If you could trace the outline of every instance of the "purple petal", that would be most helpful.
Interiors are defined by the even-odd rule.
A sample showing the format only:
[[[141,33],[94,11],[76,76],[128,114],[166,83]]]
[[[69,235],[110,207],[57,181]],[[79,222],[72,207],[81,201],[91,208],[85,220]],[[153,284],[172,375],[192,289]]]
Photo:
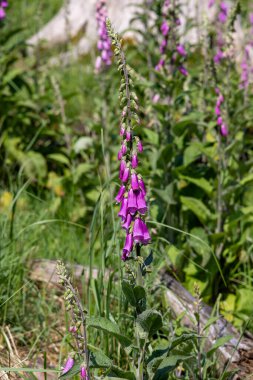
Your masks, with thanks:
[[[127,131],[126,134],[126,139],[128,142],[131,141],[132,136],[131,132]]]
[[[137,242],[142,243],[142,242],[144,238],[144,234],[142,224],[142,220],[140,218],[136,218],[134,223],[133,232],[133,238],[135,242]]]
[[[124,185],[123,184],[120,188],[118,193],[116,197],[115,198],[116,202],[120,203],[123,199],[124,195],[126,189]]]
[[[139,190],[139,186],[137,174],[135,173],[134,172],[131,176],[131,186],[134,191]]]
[[[178,45],[177,47],[177,51],[181,56],[185,57],[187,54],[185,49],[183,45]]]
[[[82,380],[86,380],[87,374],[86,368],[85,367],[81,367],[80,374]]]
[[[143,146],[141,140],[139,140],[137,144],[137,148],[140,153],[144,152],[143,151]]]
[[[133,247],[133,235],[131,234],[127,234],[123,250],[122,259],[124,261],[125,261],[132,251]]]
[[[144,194],[143,194],[142,190],[140,190],[137,196],[137,202],[138,212],[143,215],[147,212],[147,207]]]
[[[217,120],[217,125],[220,126],[222,125],[223,121],[222,117],[220,115]]]
[[[128,202],[127,198],[123,198],[121,205],[120,212],[119,210],[118,216],[121,217],[122,221],[125,222],[127,215],[127,206]]]
[[[131,188],[128,194],[128,195],[127,212],[131,214],[135,214],[135,211],[136,213],[138,207],[137,204],[137,195]]]
[[[146,195],[146,188],[144,182],[142,178],[140,178],[139,181],[139,185],[144,195]]]
[[[127,167],[126,167],[123,174],[122,179],[123,182],[127,182],[129,177],[130,169]]]
[[[138,158],[136,154],[133,154],[131,164],[132,164],[132,168],[135,169],[138,165]]]
[[[127,231],[128,231],[132,222],[132,216],[131,214],[127,214],[127,216],[124,224],[122,224],[122,228],[126,230]]]
[[[149,231],[144,221],[142,221],[143,236],[144,234],[142,244],[146,245],[149,244],[151,239]]]
[[[221,131],[221,135],[225,137],[228,135],[228,129],[227,125],[223,123],[221,126],[221,130],[219,131]]]

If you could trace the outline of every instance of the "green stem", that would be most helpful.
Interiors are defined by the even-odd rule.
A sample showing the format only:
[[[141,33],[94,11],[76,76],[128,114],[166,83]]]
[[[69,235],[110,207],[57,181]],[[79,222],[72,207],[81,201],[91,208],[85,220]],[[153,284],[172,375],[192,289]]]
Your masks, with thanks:
[[[138,262],[137,267],[136,282],[138,286],[143,286],[143,280],[142,275],[141,264],[139,263]],[[140,257],[141,257],[141,246],[138,244],[136,244],[136,252],[137,258]]]
[[[15,195],[14,199],[11,209],[11,217],[10,226],[9,237],[11,243],[13,240],[14,228],[15,212],[16,214],[17,199]]]
[[[146,339],[141,349],[141,346],[140,348],[140,355],[138,359],[138,365],[137,376],[138,380],[143,380],[144,376],[143,375],[145,374],[143,374],[145,353],[146,343]]]

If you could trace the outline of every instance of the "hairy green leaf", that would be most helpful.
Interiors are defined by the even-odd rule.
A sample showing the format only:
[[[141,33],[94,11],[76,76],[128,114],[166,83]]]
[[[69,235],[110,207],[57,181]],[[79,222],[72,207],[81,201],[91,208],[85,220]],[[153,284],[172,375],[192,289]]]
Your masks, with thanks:
[[[149,309],[138,315],[136,322],[137,328],[137,330],[141,338],[146,339],[144,338],[152,337],[162,326],[163,325],[162,318],[161,314],[157,311],[155,310]]]
[[[101,317],[96,317],[92,318],[89,318],[88,323],[87,325],[89,329],[91,328],[95,328],[99,330],[103,331],[114,337],[118,339],[118,340],[123,346],[127,347],[131,345],[131,340],[125,336],[121,334],[120,330],[117,324],[112,322],[109,320],[105,318]]]

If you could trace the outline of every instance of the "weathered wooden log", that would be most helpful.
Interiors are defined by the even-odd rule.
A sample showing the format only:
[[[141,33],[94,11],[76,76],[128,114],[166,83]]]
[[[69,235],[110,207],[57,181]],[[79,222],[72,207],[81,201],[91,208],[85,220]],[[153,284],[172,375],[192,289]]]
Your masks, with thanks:
[[[30,278],[34,281],[44,282],[53,285],[58,285],[59,279],[56,272],[57,261],[52,260],[43,259],[45,260],[36,260],[32,261],[31,265]],[[70,272],[73,273],[73,277],[80,280],[81,277],[84,277],[84,281],[88,284],[89,276],[89,269],[83,266],[75,264],[70,266],[69,267]],[[93,269],[92,274],[92,279],[97,279],[99,271],[98,269]]]
[[[235,379],[253,379],[253,340],[245,336],[241,336],[237,329],[222,316],[218,320],[210,326],[208,333],[207,344],[207,348],[212,346],[218,338],[225,336],[233,336],[233,338],[225,345],[219,348],[218,352],[219,360],[219,365],[222,370],[229,362],[229,368],[238,371],[234,378]],[[167,287],[166,293],[168,302],[176,316],[186,312],[182,322],[193,329],[193,321],[195,320],[194,313],[196,309],[195,303],[195,299],[182,285],[166,272],[161,272],[161,279]],[[212,314],[212,309],[209,305],[202,304],[202,307],[200,315],[200,322],[201,326],[205,326]]]
[[[207,338],[207,348],[212,346],[219,337],[232,335],[234,337],[225,345],[218,349],[219,365],[220,372],[228,363],[228,368],[238,371],[233,379],[253,380],[253,340],[245,335],[241,336],[237,329],[221,316],[218,320],[210,326]],[[195,298],[177,281],[165,271],[161,271],[159,283],[161,282],[167,286],[166,294],[168,302],[175,316],[185,313],[183,323],[187,326],[194,328]],[[56,274],[56,262],[48,260],[37,260],[31,263],[31,280],[44,282],[55,285],[59,282]],[[89,272],[88,268],[78,265],[74,265],[70,267],[76,280],[81,277],[88,283],[89,279]],[[212,308],[202,303],[200,318],[200,323],[203,328],[212,314]],[[99,273],[98,269],[93,269],[92,274],[92,278],[98,278]]]

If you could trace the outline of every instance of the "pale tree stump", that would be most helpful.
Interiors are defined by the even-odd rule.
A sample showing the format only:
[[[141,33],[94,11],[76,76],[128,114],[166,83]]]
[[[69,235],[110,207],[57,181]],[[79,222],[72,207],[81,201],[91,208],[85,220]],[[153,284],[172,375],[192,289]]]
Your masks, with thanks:
[[[29,46],[37,46],[43,43],[43,47],[50,49],[56,45],[63,44],[69,41],[73,40],[73,45],[68,55],[74,58],[78,58],[78,56],[88,54],[96,43],[97,39],[97,27],[95,13],[95,9],[97,0],[66,0],[64,4],[57,14],[37,33],[28,40]],[[208,9],[208,4],[209,0],[182,0],[181,30],[182,36],[182,42],[190,42],[192,45],[199,41],[200,35],[204,33],[207,20],[213,21],[215,16],[215,8]],[[153,0],[107,0],[108,15],[116,31],[123,34],[123,38],[140,39],[140,36],[134,31],[127,30],[133,26],[141,29],[142,26],[138,23],[131,24],[131,20],[135,15],[137,10],[139,10],[138,5],[147,3]],[[236,21],[236,31],[234,37],[236,49],[240,51],[245,37],[239,21]],[[186,21],[189,18],[197,20],[199,26],[193,28],[185,34],[184,32]],[[227,2],[230,6],[234,5],[234,1],[228,0]]]
[[[37,46],[41,44],[46,48],[49,49],[57,45],[65,43],[72,40],[73,42],[70,54],[72,58],[77,58],[78,56],[88,54],[96,43],[98,38],[97,31],[97,25],[95,13],[96,5],[96,0],[68,0],[65,4],[53,18],[36,34],[27,41],[30,46]],[[143,0],[136,0],[132,1],[128,0],[108,0],[107,6],[108,10],[108,16],[111,20],[113,25],[118,32],[123,33],[125,38],[134,38],[135,33],[127,30],[129,28],[131,19],[133,18],[137,9],[136,4],[140,4]]]

